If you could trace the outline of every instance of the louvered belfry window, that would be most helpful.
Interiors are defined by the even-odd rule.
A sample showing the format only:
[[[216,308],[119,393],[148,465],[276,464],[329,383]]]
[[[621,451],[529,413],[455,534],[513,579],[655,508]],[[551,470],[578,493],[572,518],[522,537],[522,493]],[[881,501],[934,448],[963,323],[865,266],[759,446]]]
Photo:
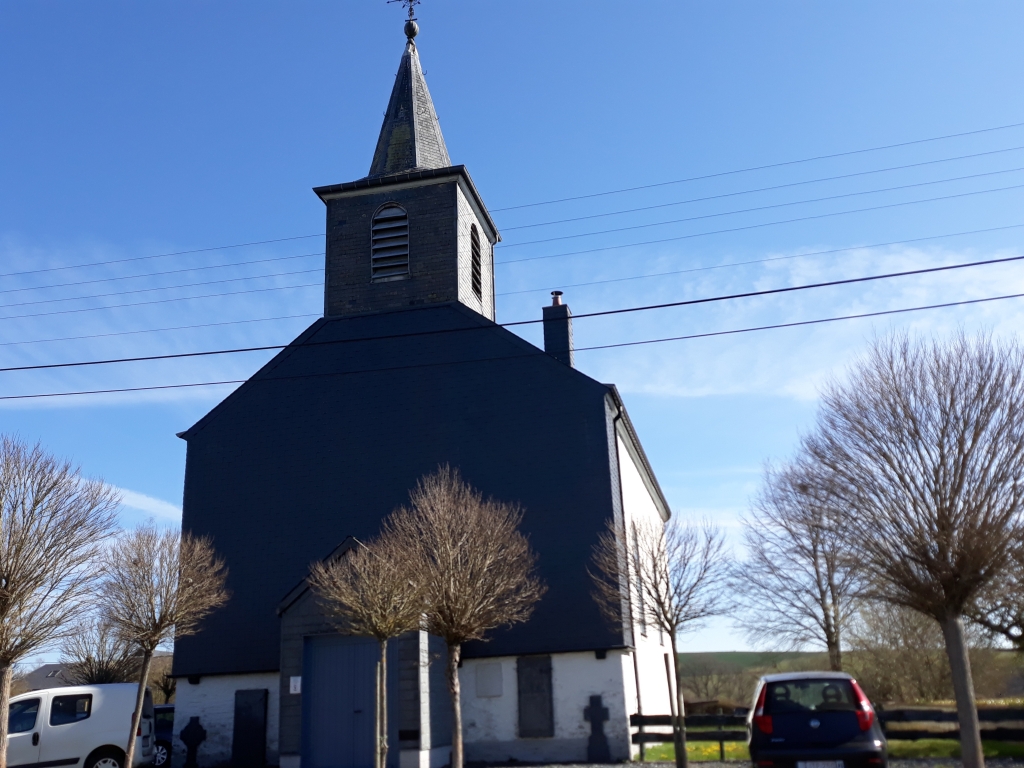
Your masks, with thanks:
[[[481,249],[477,227],[472,224],[470,233],[471,245],[471,276],[472,288],[475,294],[478,298],[482,299],[482,272]]]
[[[384,281],[403,278],[409,274],[409,241],[408,218],[406,210],[397,204],[388,204],[379,209],[373,218],[371,233],[371,280],[376,281]]]

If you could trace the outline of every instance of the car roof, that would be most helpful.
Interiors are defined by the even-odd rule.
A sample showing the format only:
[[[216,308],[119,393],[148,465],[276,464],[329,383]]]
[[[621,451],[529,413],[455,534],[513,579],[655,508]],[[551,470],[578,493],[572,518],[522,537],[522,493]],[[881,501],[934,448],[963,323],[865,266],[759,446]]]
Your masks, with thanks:
[[[818,672],[804,672],[778,673],[761,676],[761,680],[765,682],[775,682],[817,679],[832,679],[853,680],[852,676],[846,673],[830,671],[820,671]]]

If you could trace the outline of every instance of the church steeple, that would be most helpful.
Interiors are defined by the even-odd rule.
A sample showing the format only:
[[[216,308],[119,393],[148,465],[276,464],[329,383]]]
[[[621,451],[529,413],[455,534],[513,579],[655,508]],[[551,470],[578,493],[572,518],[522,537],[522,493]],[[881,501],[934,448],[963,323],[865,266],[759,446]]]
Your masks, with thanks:
[[[336,317],[368,313],[402,311],[428,304],[459,303],[494,321],[495,309],[493,245],[501,238],[465,166],[451,164],[421,68],[414,39],[419,31],[411,10],[419,0],[401,0],[411,11],[405,27],[407,42],[368,176],[355,181],[314,188],[327,207],[327,234],[325,268],[325,316]]]
[[[379,137],[368,177],[378,177],[415,170],[435,169],[449,167],[451,163],[432,101],[423,74],[414,39],[419,30],[416,23],[411,17],[405,27],[407,41]]]

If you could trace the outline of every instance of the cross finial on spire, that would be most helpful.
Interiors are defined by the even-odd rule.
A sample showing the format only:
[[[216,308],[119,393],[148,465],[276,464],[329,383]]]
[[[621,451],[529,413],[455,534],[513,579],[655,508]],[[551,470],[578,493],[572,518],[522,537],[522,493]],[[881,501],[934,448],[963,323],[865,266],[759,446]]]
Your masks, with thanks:
[[[408,39],[411,41],[417,35],[419,30],[414,10],[415,6],[420,4],[421,0],[387,0],[388,3],[399,2],[407,8],[408,17],[404,29]]]

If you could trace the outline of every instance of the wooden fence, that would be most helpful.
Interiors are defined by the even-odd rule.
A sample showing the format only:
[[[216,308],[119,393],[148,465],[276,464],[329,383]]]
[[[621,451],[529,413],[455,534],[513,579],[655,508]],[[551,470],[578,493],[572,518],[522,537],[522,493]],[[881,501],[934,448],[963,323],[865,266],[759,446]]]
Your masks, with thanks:
[[[887,738],[901,740],[938,739],[959,739],[958,719],[955,710],[926,708],[898,708],[878,711],[877,715]],[[691,715],[685,717],[688,741],[719,742],[720,759],[724,760],[725,742],[743,742],[747,740],[745,715]],[[1024,742],[1024,708],[982,708],[978,710],[982,740]],[[632,742],[636,744],[673,742],[671,730],[673,719],[670,715],[634,715],[630,716],[630,725],[638,731],[632,734]]]

